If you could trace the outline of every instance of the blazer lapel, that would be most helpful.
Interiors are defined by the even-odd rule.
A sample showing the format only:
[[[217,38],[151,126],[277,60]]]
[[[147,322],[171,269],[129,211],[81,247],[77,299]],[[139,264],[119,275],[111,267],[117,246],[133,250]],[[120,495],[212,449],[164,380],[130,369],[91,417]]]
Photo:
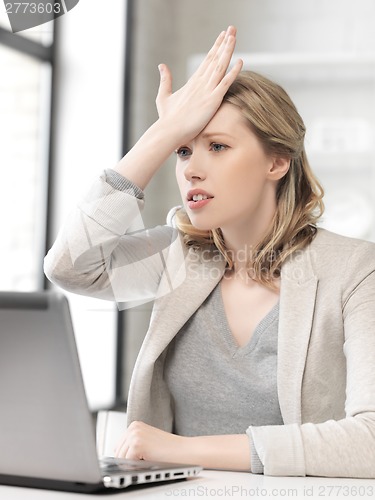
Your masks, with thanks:
[[[208,296],[221,279],[225,269],[225,261],[221,256],[217,255],[217,259],[202,259],[198,261],[199,255],[192,250],[187,253],[184,266],[186,273],[185,280],[175,289],[169,294],[164,295],[155,301],[149,329],[148,336],[157,335],[158,341],[151,341],[149,347],[154,351],[149,353],[155,360],[164,350],[181,328]]]
[[[312,326],[318,280],[313,272],[310,260],[309,248],[284,264],[281,277],[279,331],[278,342],[278,372],[277,376],[279,401],[284,424],[295,423],[300,424],[302,420],[301,409],[301,397],[303,376]]]

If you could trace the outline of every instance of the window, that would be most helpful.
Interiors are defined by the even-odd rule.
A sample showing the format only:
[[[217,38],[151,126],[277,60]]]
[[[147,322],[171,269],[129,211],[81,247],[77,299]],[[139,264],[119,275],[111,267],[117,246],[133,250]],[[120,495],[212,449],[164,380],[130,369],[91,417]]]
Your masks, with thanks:
[[[0,12],[0,66],[1,70],[0,91],[0,135],[1,139],[0,158],[1,191],[0,206],[2,217],[2,232],[4,236],[0,248],[0,257],[3,264],[0,285],[1,290],[29,291],[43,288],[42,256],[45,250],[49,136],[52,65],[53,22],[28,31],[28,37],[10,32],[10,23],[3,8]]]
[[[41,61],[7,46],[0,44],[0,64],[2,76],[0,82],[0,135],[2,145],[0,149],[0,165],[2,192],[0,199],[0,209],[2,216],[2,244],[0,248],[1,262],[5,264],[2,269],[1,289],[24,291],[35,290],[42,287],[43,279],[41,265],[41,259],[45,246],[45,224],[49,115],[50,110],[49,102],[51,79],[51,65]]]

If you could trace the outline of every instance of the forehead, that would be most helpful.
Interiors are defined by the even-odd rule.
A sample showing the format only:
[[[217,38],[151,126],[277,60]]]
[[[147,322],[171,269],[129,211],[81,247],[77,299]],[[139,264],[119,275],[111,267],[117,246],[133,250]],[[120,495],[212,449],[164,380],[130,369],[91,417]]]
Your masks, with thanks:
[[[221,132],[226,133],[230,133],[233,135],[240,133],[249,133],[250,129],[240,109],[236,106],[230,103],[224,102],[202,132],[202,135]]]

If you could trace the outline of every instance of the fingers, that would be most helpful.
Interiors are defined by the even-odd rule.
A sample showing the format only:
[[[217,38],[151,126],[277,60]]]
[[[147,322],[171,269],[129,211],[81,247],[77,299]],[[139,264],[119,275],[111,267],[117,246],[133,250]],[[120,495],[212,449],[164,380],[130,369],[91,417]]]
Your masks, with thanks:
[[[114,456],[117,458],[126,458],[127,452],[128,452],[129,446],[127,443],[126,438],[123,438],[123,439],[115,449],[114,452]]]
[[[210,72],[209,83],[215,86],[219,85],[223,78],[224,78],[229,66],[234,52],[236,41],[235,37],[233,35],[229,35],[226,39],[224,43],[220,48],[215,59],[213,60],[211,65],[208,69]]]
[[[145,440],[143,435],[145,430],[146,425],[142,422],[133,421],[129,426],[125,432],[121,440],[118,445],[114,451],[114,456],[118,458],[134,459],[138,460],[143,459],[144,448],[143,444]]]
[[[225,74],[230,62],[235,47],[236,33],[236,28],[232,26],[229,26],[226,32],[222,32],[217,39],[211,50],[209,52],[199,68],[197,72],[197,76],[202,76],[206,73],[209,77],[210,80],[217,82],[217,78],[222,78]]]
[[[207,54],[207,55],[200,65],[196,73],[198,75],[200,75],[204,73],[209,65],[215,57],[222,44],[225,39],[226,33],[226,31],[222,31],[217,38],[214,44],[210,50]]]
[[[132,446],[126,442],[123,442],[122,444],[115,449],[114,455],[116,458],[136,460],[140,460],[144,458],[140,452],[139,452],[135,446]]]
[[[235,43],[237,30],[233,26],[229,26],[226,32],[224,39],[216,53],[215,62],[218,62],[223,55],[223,54],[228,53],[228,50],[234,50]]]
[[[241,70],[243,66],[243,61],[239,58],[234,65],[228,73],[220,82],[217,86],[214,92],[218,92],[219,94],[224,95],[226,91],[234,81],[237,77]]]

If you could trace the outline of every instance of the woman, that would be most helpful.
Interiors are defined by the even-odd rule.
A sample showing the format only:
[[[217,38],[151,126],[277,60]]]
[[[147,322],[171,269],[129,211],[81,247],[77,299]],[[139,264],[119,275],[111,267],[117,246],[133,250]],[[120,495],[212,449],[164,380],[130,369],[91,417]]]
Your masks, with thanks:
[[[236,469],[272,475],[307,475],[375,478],[375,245],[343,237],[315,227],[323,209],[321,188],[311,172],[304,151],[304,125],[290,99],[281,88],[255,73],[241,73],[242,60],[226,73],[235,47],[235,28],[222,32],[195,75],[178,91],[173,94],[170,70],[163,64],[157,103],[159,118],[113,170],[107,170],[95,184],[46,257],[45,268],[48,278],[69,291],[133,304],[155,299],[150,326],[135,366],[128,399],[128,427],[116,452],[119,457],[198,463],[209,468]],[[169,225],[140,232],[139,210],[143,207],[143,189],[173,150],[177,154],[176,175],[184,206],[169,213]]]

